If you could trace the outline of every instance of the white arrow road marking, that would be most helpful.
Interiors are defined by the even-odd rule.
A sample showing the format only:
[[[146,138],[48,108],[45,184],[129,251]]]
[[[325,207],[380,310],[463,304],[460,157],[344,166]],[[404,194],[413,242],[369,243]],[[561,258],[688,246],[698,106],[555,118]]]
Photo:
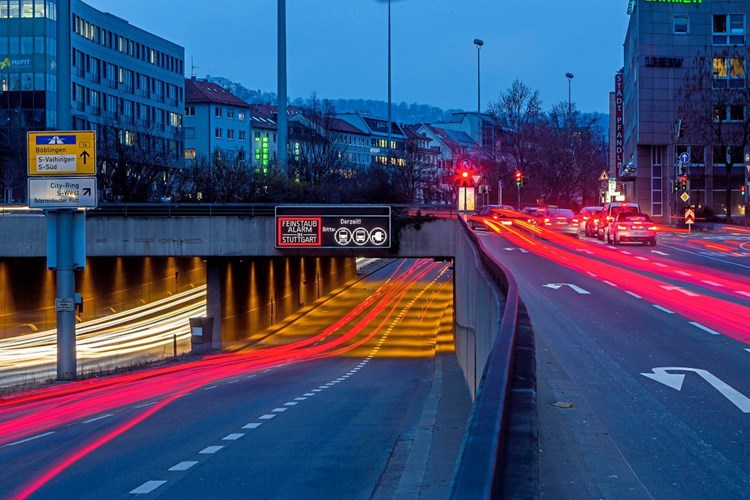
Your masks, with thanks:
[[[575,285],[567,283],[550,283],[541,286],[557,290],[564,286],[568,286],[579,294],[590,294],[590,292]]]
[[[655,250],[651,250],[651,253],[653,253],[664,256],[670,255],[669,254],[659,251]]]
[[[522,253],[528,253],[528,251],[522,248],[510,247],[506,247],[505,250],[508,251],[518,250]]]
[[[680,287],[673,286],[661,285],[661,289],[662,288],[668,291],[677,291],[691,297],[695,297],[699,296],[699,295],[684,289]]]
[[[640,373],[645,376],[679,391],[681,390],[685,375],[668,373],[668,371],[679,371],[692,372],[697,374],[710,384],[744,413],[750,413],[750,399],[739,392],[706,370],[682,367],[659,367],[651,369],[653,373]]]

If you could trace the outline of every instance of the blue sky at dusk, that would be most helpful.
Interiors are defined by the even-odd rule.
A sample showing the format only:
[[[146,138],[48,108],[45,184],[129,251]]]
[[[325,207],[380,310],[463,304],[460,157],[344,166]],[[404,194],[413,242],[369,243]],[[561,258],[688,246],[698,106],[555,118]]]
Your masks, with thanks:
[[[608,112],[608,94],[613,88],[614,73],[622,66],[622,45],[628,21],[626,0],[391,0],[393,102],[415,102],[447,108],[477,109],[477,52],[472,40],[480,37],[485,43],[481,51],[482,109],[517,78],[540,92],[545,108],[568,99],[566,72],[573,72],[572,99],[582,111]],[[124,18],[132,24],[185,46],[185,72],[190,73],[191,57],[198,76],[224,76],[249,88],[276,92],[276,0],[88,0],[91,6]],[[385,0],[287,0],[288,60],[288,96],[307,97],[314,91],[320,98],[387,99],[387,4]]]

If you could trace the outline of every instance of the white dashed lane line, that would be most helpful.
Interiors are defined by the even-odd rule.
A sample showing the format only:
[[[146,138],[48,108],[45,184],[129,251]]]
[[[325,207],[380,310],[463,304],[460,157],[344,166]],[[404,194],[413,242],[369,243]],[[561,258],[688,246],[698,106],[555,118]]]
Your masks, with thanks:
[[[720,335],[720,333],[715,331],[696,322],[690,322],[692,325],[712,335]]]
[[[257,418],[260,420],[269,420],[274,418],[277,416],[274,414],[265,414]]]
[[[654,307],[668,314],[674,314],[674,312],[668,309],[656,304],[652,304],[653,306]]]
[[[150,480],[152,481],[147,481],[137,488],[131,491],[130,490],[130,494],[147,494],[153,492],[157,488],[167,482],[166,480]]]
[[[168,469],[168,471],[185,471],[189,469],[200,462],[196,461],[183,461]]]
[[[37,435],[17,441],[4,445],[3,447],[13,446],[21,444],[35,440],[41,438],[51,435],[55,433],[54,431],[50,431],[42,434]]]
[[[626,291],[626,293],[632,296],[637,299],[641,299],[642,297],[634,293],[635,292]]]
[[[109,413],[111,414],[106,414],[96,417],[86,420],[81,423],[86,424],[87,424],[114,416],[114,414]]]
[[[218,445],[212,445],[214,446],[209,446],[200,451],[199,454],[214,454],[224,448],[224,446]]]
[[[222,438],[222,440],[227,441],[234,441],[239,439],[245,436],[245,434],[243,433],[232,433]]]

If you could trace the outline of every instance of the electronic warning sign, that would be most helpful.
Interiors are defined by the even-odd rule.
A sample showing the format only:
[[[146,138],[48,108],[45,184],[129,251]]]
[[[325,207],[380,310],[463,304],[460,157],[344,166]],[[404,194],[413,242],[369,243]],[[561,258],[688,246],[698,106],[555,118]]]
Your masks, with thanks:
[[[323,205],[311,206],[277,206],[275,211],[276,221],[276,248],[389,248],[391,243],[391,211],[389,206]]]

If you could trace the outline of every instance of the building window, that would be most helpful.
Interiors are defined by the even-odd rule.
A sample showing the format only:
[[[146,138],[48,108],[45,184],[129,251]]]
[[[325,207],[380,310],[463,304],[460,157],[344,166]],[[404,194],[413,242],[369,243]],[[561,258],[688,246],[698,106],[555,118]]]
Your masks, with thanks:
[[[715,106],[714,111],[713,118],[715,122],[725,122],[723,121],[739,122],[744,121],[745,114],[743,105],[728,105],[726,106]]]
[[[689,34],[689,16],[674,16],[673,21],[673,34]]]
[[[185,159],[195,159],[196,157],[196,153],[195,149],[185,149],[184,154]]]
[[[195,116],[195,106],[186,106],[185,116]]]
[[[222,117],[222,108],[220,107],[216,107],[215,110],[215,116],[218,117]]]
[[[243,121],[246,119],[246,116],[245,112],[238,112],[238,120]]]
[[[218,139],[222,139],[222,129],[220,128],[216,128],[215,131],[215,138]]]
[[[227,132],[226,136],[227,140],[234,140],[234,130],[232,129],[228,129]]]
[[[238,140],[241,141],[246,141],[246,131],[242,130],[238,132]]]
[[[232,109],[227,109],[227,111],[226,115],[227,119],[233,119],[234,117],[234,110]]]
[[[745,41],[744,35],[745,31],[745,14],[715,14],[713,17],[713,34],[712,39],[714,45],[744,45]]]
[[[722,57],[713,59],[713,88],[724,88],[729,87],[736,88],[744,86],[745,72],[744,63],[744,59],[738,58],[726,58]]]

